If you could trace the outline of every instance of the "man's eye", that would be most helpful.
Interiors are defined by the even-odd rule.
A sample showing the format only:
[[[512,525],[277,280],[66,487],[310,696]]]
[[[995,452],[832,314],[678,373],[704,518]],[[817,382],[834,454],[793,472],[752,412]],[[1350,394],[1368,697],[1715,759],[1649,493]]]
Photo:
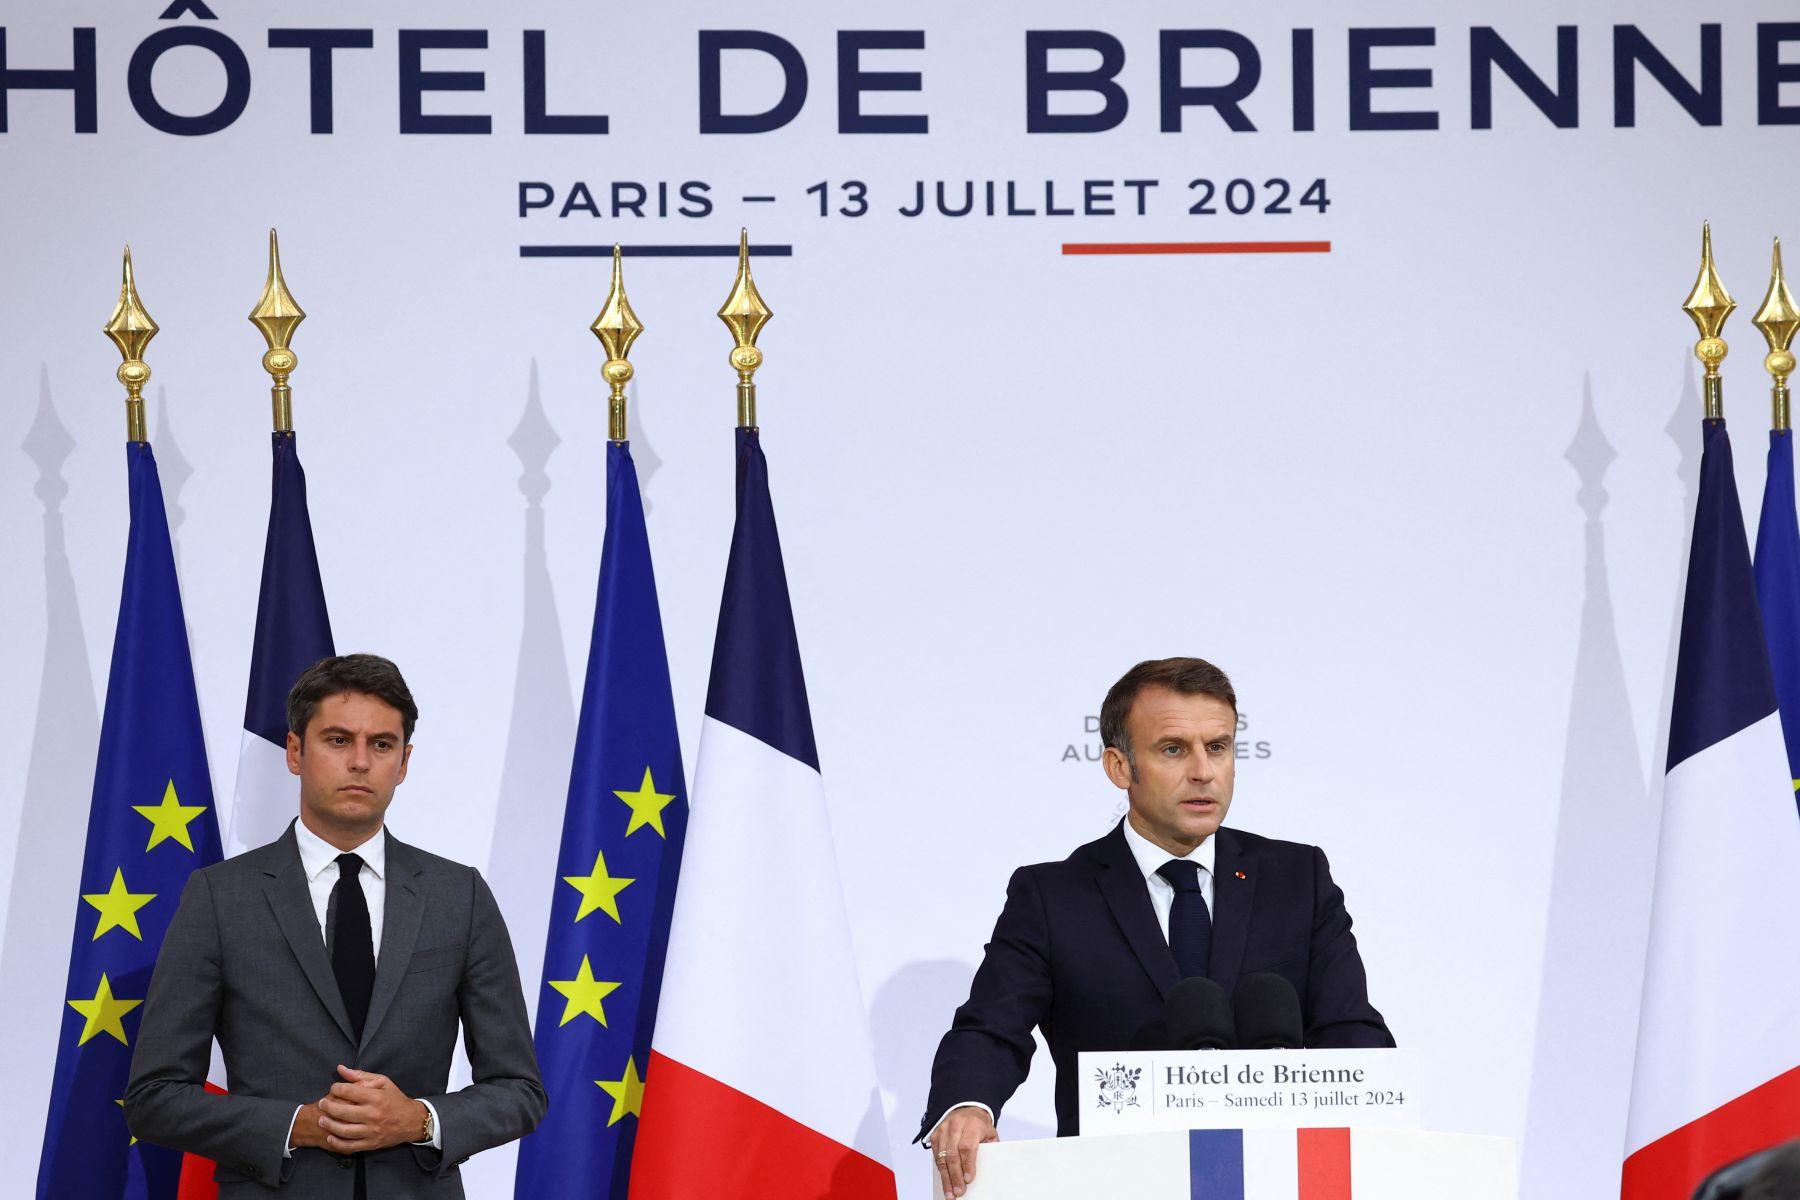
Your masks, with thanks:
[[[1171,744],[1161,747],[1162,753],[1166,756],[1173,757],[1177,755],[1182,751],[1180,745]]]

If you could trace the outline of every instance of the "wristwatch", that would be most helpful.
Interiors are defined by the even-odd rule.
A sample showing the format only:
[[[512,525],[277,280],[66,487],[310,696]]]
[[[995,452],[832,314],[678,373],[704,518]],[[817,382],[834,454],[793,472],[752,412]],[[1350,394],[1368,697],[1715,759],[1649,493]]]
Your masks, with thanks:
[[[420,1142],[426,1144],[435,1143],[436,1131],[436,1121],[435,1114],[431,1106],[421,1101],[421,1106],[424,1112]]]

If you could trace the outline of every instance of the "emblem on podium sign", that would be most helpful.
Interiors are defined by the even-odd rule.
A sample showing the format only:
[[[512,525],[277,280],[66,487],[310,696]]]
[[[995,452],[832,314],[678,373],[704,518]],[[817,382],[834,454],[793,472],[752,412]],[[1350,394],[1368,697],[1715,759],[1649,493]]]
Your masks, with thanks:
[[[1137,1093],[1138,1083],[1142,1073],[1142,1068],[1129,1068],[1121,1064],[1116,1064],[1110,1068],[1096,1069],[1096,1079],[1098,1083],[1098,1107],[1111,1109],[1115,1114],[1121,1112],[1127,1107],[1137,1107],[1139,1102]]]

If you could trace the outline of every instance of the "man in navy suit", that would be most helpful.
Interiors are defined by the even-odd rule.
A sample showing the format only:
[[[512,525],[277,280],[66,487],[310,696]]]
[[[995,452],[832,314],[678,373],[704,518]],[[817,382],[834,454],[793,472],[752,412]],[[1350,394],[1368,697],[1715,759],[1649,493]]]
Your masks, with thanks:
[[[1229,994],[1246,974],[1269,971],[1292,982],[1300,1000],[1308,1047],[1386,1047],[1395,1044],[1380,1014],[1368,1001],[1366,979],[1342,896],[1319,848],[1220,828],[1232,799],[1235,767],[1236,695],[1225,673],[1201,659],[1172,658],[1135,665],[1107,694],[1100,717],[1106,774],[1128,797],[1129,815],[1106,836],[1079,848],[1065,860],[1020,868],[1009,882],[1007,900],[970,991],[938,1049],[921,1137],[929,1140],[947,1195],[960,1196],[973,1175],[977,1145],[997,1140],[994,1118],[1027,1074],[1035,1027],[1041,1028],[1057,1070],[1055,1093],[1059,1136],[1077,1133],[1077,1055],[1084,1051],[1129,1049],[1163,1013],[1165,994],[1186,973],[1211,977]]]

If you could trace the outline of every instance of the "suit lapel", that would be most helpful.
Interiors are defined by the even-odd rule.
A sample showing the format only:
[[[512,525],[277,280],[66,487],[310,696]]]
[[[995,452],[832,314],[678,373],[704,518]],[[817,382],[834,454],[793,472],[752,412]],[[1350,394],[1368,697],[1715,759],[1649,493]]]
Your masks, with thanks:
[[[274,917],[308,981],[331,1017],[347,1038],[352,1038],[351,1027],[327,953],[321,928],[307,885],[292,824],[270,849],[265,867],[264,889]]]
[[[369,1044],[397,993],[411,961],[423,915],[425,886],[421,863],[409,847],[395,839],[390,832],[387,839],[386,859],[387,877],[382,940],[362,1044]]]
[[[1216,846],[1214,869],[1213,930],[1209,976],[1228,993],[1233,992],[1243,963],[1258,872],[1253,868],[1254,861],[1230,829],[1221,829],[1215,834]]]
[[[1093,847],[1100,864],[1096,876],[1097,884],[1127,942],[1164,997],[1179,979],[1179,972],[1168,944],[1160,929],[1144,878],[1125,840],[1121,825]]]

